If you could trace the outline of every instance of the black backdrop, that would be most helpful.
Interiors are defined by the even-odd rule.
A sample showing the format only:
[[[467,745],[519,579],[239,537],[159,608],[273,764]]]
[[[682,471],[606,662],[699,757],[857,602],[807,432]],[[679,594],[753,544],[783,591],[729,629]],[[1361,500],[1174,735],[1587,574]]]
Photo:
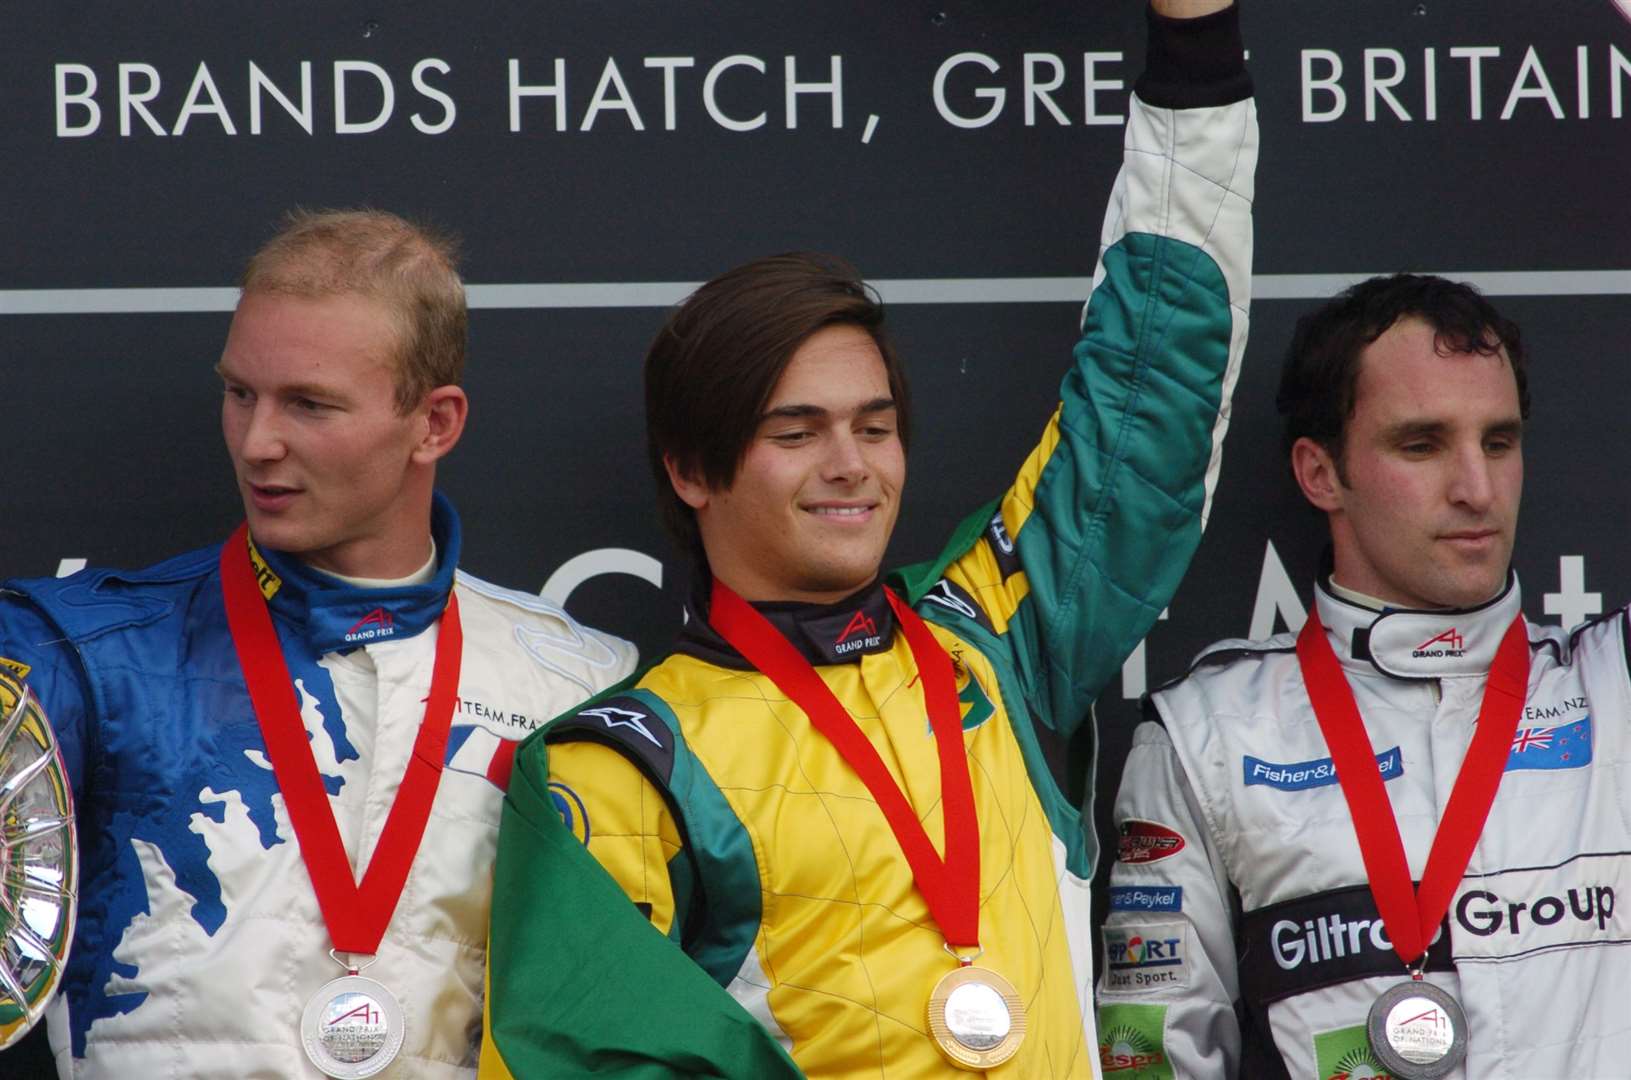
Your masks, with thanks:
[[[687,285],[752,256],[800,247],[840,251],[881,286],[913,381],[918,433],[894,562],[927,557],[965,510],[999,491],[1042,425],[1066,359],[1143,47],[1139,4],[1049,0],[578,3],[250,5],[184,0],[163,5],[14,5],[0,19],[0,357],[4,363],[6,525],[0,529],[0,574],[54,574],[69,560],[136,565],[224,536],[239,514],[217,428],[217,358],[240,264],[288,206],[377,204],[461,233],[472,302],[471,429],[441,476],[465,516],[467,569],[501,583],[568,597],[576,616],[657,649],[678,626],[681,570],[657,528],[643,459],[638,370],[646,341]],[[1444,272],[1481,283],[1526,330],[1535,373],[1526,501],[1517,564],[1535,617],[1571,622],[1627,599],[1631,561],[1618,543],[1631,509],[1621,467],[1631,302],[1631,30],[1611,0],[1375,0],[1345,5],[1255,0],[1244,11],[1263,128],[1253,329],[1210,528],[1188,580],[1127,675],[1099,705],[1106,736],[1100,787],[1111,787],[1139,690],[1177,673],[1205,641],[1298,625],[1322,543],[1322,523],[1298,504],[1277,450],[1272,383],[1293,319],[1350,279],[1397,268]]]

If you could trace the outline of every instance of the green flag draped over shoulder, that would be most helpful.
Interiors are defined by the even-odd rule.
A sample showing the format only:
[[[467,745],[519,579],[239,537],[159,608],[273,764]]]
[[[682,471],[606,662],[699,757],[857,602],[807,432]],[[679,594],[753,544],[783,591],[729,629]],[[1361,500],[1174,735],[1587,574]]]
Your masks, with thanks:
[[[565,827],[548,793],[546,756],[542,739],[532,739],[517,756],[502,815],[490,924],[486,1025],[479,1075],[482,1080],[523,1080],[600,1075],[634,1078],[708,1077],[774,1080],[802,1075],[771,1035],[674,944],[656,931]]]

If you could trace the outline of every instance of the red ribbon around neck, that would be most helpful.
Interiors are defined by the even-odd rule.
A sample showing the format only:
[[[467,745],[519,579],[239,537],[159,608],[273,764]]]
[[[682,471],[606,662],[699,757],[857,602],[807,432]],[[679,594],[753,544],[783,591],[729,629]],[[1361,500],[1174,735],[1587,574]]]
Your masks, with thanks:
[[[908,800],[869,740],[814,668],[768,620],[717,578],[713,586],[709,621],[716,631],[808,715],[813,726],[830,742],[861,779],[884,814],[908,862],[917,886],[950,946],[968,949],[978,948],[980,869],[978,825],[962,732],[962,719],[951,660],[920,617],[891,591],[885,591],[922,679],[926,706],[939,757],[945,857],[939,856]]]
[[[1316,606],[1296,639],[1298,660],[1315,714],[1331,752],[1338,779],[1349,807],[1372,894],[1396,952],[1408,967],[1424,954],[1454,896],[1488,816],[1507,761],[1527,691],[1530,658],[1526,630],[1521,614],[1506,630],[1489,671],[1475,731],[1434,838],[1419,887],[1414,887],[1398,826],[1355,698],[1319,619]]]
[[[250,563],[247,526],[240,526],[221,549],[220,572],[228,625],[267,751],[334,948],[343,952],[368,955],[375,953],[402,893],[411,864],[420,845],[441,775],[457,689],[462,655],[462,633],[456,598],[450,591],[441,620],[426,711],[407,768],[360,886],[356,883],[310,745],[297,698],[268,607]]]

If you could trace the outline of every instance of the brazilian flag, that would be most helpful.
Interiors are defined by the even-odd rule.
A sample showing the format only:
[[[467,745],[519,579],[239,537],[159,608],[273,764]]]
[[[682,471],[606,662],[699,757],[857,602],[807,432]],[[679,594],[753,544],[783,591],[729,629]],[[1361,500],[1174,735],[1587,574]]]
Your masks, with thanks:
[[[563,824],[547,792],[547,759],[540,742],[517,757],[502,815],[490,925],[485,1036],[480,1059],[480,1080],[613,1076],[623,1078],[705,1077],[778,1080],[802,1075],[773,1037],[666,937],[655,930]]]

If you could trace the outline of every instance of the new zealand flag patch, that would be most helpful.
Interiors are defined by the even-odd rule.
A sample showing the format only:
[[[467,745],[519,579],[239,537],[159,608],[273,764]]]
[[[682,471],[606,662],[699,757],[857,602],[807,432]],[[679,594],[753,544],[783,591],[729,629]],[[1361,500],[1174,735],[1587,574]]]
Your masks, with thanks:
[[[1514,736],[1505,771],[1574,769],[1590,765],[1592,758],[1592,723],[1589,714],[1577,720],[1551,727],[1519,728]]]

